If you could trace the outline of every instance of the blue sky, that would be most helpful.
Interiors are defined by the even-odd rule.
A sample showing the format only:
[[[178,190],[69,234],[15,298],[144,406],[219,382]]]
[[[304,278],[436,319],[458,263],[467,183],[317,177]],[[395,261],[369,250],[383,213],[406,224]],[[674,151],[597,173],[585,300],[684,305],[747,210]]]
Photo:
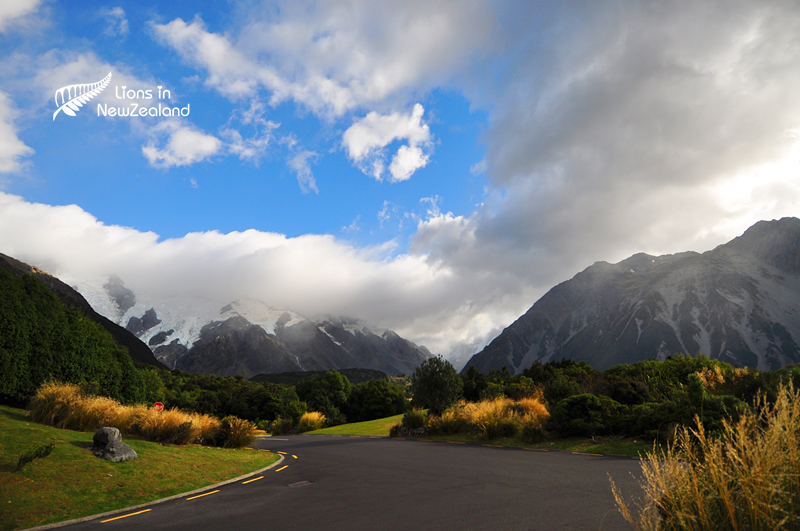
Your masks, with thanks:
[[[0,7],[0,252],[25,260],[80,286],[98,286],[115,273],[145,298],[164,294],[228,301],[246,296],[309,315],[331,313],[369,320],[445,354],[460,344],[476,350],[533,304],[548,289],[598,260],[618,261],[638,251],[654,254],[707,250],[736,236],[758,220],[798,215],[800,206],[800,10],[794,2],[634,2],[415,1],[67,2],[23,0]],[[99,117],[98,105],[117,107],[131,102],[116,97],[123,88],[157,91],[159,85],[171,92],[171,103],[191,108],[187,117]],[[56,112],[55,92],[63,86],[98,82],[111,72],[111,83],[73,116]],[[149,108],[157,98],[132,102]]]

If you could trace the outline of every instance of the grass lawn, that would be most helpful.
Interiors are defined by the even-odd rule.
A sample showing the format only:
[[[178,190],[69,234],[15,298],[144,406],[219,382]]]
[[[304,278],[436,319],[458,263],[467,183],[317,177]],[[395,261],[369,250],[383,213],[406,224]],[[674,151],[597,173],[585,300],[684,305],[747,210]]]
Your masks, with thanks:
[[[403,415],[402,414],[391,417],[358,423],[345,424],[308,432],[306,434],[323,435],[359,435],[382,436],[388,436],[391,426],[402,421]]]
[[[95,457],[90,452],[93,433],[60,430],[29,421],[24,410],[0,406],[0,527],[5,530],[31,527],[105,512],[139,504],[200,488],[263,468],[278,459],[278,455],[249,449],[232,450],[192,445],[184,446],[167,446],[130,437],[122,439],[137,452],[139,459],[115,464]],[[19,472],[13,472],[20,454],[32,445],[55,443],[55,448],[49,456],[29,463]]]
[[[431,435],[424,438],[432,440],[448,440],[452,441],[509,446],[534,447],[544,449],[552,449],[592,453],[626,455],[636,457],[653,450],[653,441],[629,438],[601,437],[595,439],[599,442],[594,442],[590,439],[582,437],[552,439],[536,444],[529,444],[517,438],[504,438],[487,440],[475,435],[467,433],[448,435]],[[388,436],[391,425],[402,422],[403,414],[391,417],[364,422],[341,425],[309,432],[306,434],[319,435],[351,435]]]

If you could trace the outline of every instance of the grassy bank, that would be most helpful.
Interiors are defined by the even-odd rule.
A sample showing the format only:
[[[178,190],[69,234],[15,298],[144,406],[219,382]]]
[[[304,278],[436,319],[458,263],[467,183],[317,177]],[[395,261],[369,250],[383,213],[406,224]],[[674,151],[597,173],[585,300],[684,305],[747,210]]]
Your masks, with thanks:
[[[308,434],[321,435],[351,435],[374,436],[388,436],[391,426],[402,421],[403,415],[397,415],[392,417],[357,423],[353,423],[336,426],[308,432]]]
[[[3,530],[24,528],[106,512],[186,492],[263,468],[278,459],[278,455],[246,449],[234,450],[191,445],[183,446],[167,446],[130,437],[123,438],[139,455],[139,459],[121,463],[113,463],[94,457],[89,451],[93,433],[57,429],[31,422],[24,411],[0,406],[0,520]],[[20,472],[13,472],[20,454],[34,444],[55,443],[55,448],[50,456],[28,463]]]

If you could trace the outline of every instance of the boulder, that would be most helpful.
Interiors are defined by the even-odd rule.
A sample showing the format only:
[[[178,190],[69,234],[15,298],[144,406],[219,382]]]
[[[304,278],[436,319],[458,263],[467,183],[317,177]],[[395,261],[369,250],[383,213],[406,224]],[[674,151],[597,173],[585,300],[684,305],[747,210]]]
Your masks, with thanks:
[[[93,437],[93,447],[101,449],[105,448],[110,443],[116,441],[121,441],[121,436],[120,432],[117,428],[109,427],[102,427],[96,431]]]
[[[104,427],[97,430],[93,437],[93,446],[91,450],[96,457],[105,459],[114,462],[118,462],[130,460],[138,458],[138,454],[128,445],[121,442],[121,434],[117,428],[109,427]]]
[[[137,453],[128,445],[119,441],[114,441],[109,443],[102,452],[102,458],[113,462],[118,462],[136,459],[138,458]]]

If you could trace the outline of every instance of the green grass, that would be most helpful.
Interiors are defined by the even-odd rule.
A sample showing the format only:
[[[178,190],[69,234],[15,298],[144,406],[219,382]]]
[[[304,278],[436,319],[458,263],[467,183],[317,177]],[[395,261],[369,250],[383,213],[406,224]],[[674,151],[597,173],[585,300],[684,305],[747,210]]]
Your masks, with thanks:
[[[93,433],[61,430],[28,421],[26,411],[0,406],[0,526],[5,530],[31,527],[105,512],[135,505],[200,488],[263,468],[279,458],[276,454],[245,449],[233,450],[199,446],[167,446],[130,437],[122,439],[138,453],[139,459],[115,464],[95,457],[90,452]],[[20,454],[35,444],[56,443],[52,454],[27,464],[20,472],[13,472]]]
[[[345,424],[328,428],[307,432],[307,434],[322,435],[357,435],[380,436],[388,436],[391,426],[402,421],[403,415],[401,414],[392,417],[357,423]]]

